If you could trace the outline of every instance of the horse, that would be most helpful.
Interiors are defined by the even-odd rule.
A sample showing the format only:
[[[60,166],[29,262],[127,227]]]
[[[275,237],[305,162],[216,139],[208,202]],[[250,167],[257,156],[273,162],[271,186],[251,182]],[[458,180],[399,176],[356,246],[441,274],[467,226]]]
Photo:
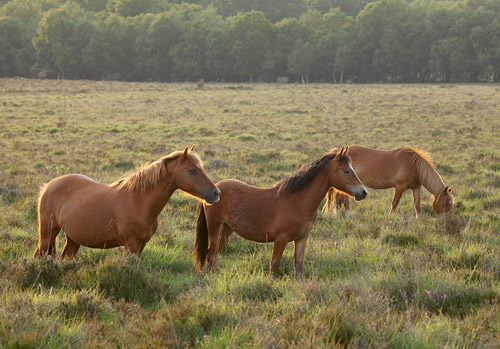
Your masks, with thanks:
[[[390,211],[392,214],[396,209],[403,193],[409,188],[413,194],[415,212],[417,219],[420,215],[420,194],[422,186],[430,192],[433,198],[432,208],[436,215],[449,214],[453,205],[452,186],[446,186],[429,156],[424,150],[414,149],[408,146],[388,151],[378,150],[358,145],[350,145],[348,153],[352,160],[352,165],[359,177],[366,186],[373,189],[382,189],[395,188]],[[349,198],[331,187],[327,194],[327,200],[324,208],[326,212],[336,211],[344,204],[346,211],[349,212]]]
[[[38,245],[33,258],[40,258],[46,255],[54,256],[56,252],[55,239],[62,229],[66,236],[66,244],[60,257],[72,259],[81,246],[104,249],[122,246],[130,253],[138,257],[149,240],[156,231],[158,224],[158,216],[176,189],[210,203],[216,203],[220,197],[220,192],[212,181],[208,178],[203,169],[203,163],[198,155],[193,152],[194,145],[190,150],[188,146],[182,151],[175,151],[153,162],[147,163],[136,172],[123,177],[110,185],[99,183],[81,174],[68,174],[53,179],[42,188],[38,200]]]
[[[277,273],[284,249],[288,242],[294,241],[294,259],[295,275],[298,280],[301,276],[305,248],[308,236],[317,216],[317,210],[329,188],[333,186],[358,200],[364,199],[368,193],[351,166],[346,147],[337,152],[329,152],[319,159],[300,169],[291,177],[280,182],[270,188],[259,188],[235,179],[228,179],[215,183],[221,192],[221,200],[214,204],[200,203],[198,207],[194,248],[194,258],[197,269],[200,273],[206,261],[210,270],[217,269],[217,255],[223,247],[233,231],[245,239],[260,243],[274,242],[270,267],[271,274]]]

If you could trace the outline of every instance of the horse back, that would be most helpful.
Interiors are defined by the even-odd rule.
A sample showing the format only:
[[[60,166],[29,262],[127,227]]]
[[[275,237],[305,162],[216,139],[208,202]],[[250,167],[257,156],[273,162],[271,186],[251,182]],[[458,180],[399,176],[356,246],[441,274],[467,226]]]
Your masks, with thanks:
[[[108,186],[93,180],[83,175],[75,174],[68,174],[55,178],[46,184],[42,189],[40,195],[40,199],[46,198],[59,199],[67,198],[71,196],[77,195],[89,190],[103,189]]]
[[[392,150],[379,150],[357,145],[351,145],[348,150],[348,154],[351,158],[353,167],[363,184],[371,188],[378,189],[387,189],[403,183],[411,183],[415,182],[416,178],[411,161],[411,152],[406,148],[400,148]]]
[[[205,207],[208,222],[224,222],[234,231],[241,236],[248,239],[259,242],[274,241],[274,220],[276,215],[278,194],[276,188],[259,188],[238,180],[232,179],[227,179],[219,182],[216,185],[221,192],[220,201],[215,204],[209,205]]]
[[[53,215],[58,220],[60,224],[64,223],[66,217],[72,216],[77,217],[82,217],[87,215],[81,213],[92,211],[99,211],[104,217],[108,210],[104,205],[109,206],[110,194],[112,190],[109,186],[95,181],[83,175],[75,174],[71,174],[58,177],[52,180],[42,188],[39,199],[39,211],[47,212]]]

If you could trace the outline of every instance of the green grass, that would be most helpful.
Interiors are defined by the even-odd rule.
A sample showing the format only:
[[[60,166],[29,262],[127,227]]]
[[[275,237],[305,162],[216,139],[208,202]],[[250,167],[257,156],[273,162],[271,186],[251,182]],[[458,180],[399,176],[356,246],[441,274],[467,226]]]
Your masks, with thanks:
[[[5,79],[0,81],[0,346],[5,347],[288,347],[494,347],[499,346],[500,318],[500,213],[500,141],[499,136],[500,86],[490,85],[398,85],[367,85],[207,84],[200,90],[193,84],[173,84]],[[452,216],[437,219],[432,212],[430,194],[422,192],[422,218],[415,220],[410,193],[405,193],[395,214],[388,215],[392,191],[371,191],[365,201],[351,204],[353,215],[330,216],[320,213],[308,240],[303,280],[297,283],[293,276],[293,244],[286,248],[277,277],[267,275],[273,244],[259,245],[233,235],[219,257],[220,272],[196,273],[192,257],[197,202],[175,193],[161,215],[158,229],[138,260],[127,255],[122,248],[107,250],[81,249],[74,261],[31,258],[37,244],[36,199],[41,184],[65,173],[81,173],[108,184],[146,162],[194,143],[213,181],[234,177],[258,186],[270,186],[293,173],[300,164],[318,159],[329,148],[356,143],[383,149],[412,145],[429,151],[446,184],[454,186],[455,207]],[[58,253],[62,251],[65,239],[62,233],[57,242]]]

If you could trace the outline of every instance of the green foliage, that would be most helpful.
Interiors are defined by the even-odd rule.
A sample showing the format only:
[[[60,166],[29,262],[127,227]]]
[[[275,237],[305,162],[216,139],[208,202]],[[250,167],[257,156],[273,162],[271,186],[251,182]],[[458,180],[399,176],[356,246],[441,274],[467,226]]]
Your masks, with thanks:
[[[255,76],[262,72],[265,60],[271,47],[272,39],[272,25],[262,12],[252,11],[247,13],[241,14],[228,18],[230,25],[229,37],[232,43],[231,54],[234,64],[233,68],[236,77],[248,77],[252,83]]]
[[[500,78],[500,7],[492,0],[463,1],[345,0],[265,0],[251,1],[241,0],[193,1],[129,0],[68,1],[48,0],[12,0],[0,8],[0,76],[87,78],[98,80],[173,81],[275,81],[280,77],[292,82],[381,82],[498,82]]]
[[[60,76],[63,78],[85,78],[89,74],[83,58],[86,47],[88,46],[94,34],[95,29],[91,15],[76,4],[72,2],[67,2],[66,4],[56,9],[52,9],[46,12],[39,24],[37,31],[37,35],[33,40],[33,44],[39,57],[41,66],[47,69],[50,76]]]

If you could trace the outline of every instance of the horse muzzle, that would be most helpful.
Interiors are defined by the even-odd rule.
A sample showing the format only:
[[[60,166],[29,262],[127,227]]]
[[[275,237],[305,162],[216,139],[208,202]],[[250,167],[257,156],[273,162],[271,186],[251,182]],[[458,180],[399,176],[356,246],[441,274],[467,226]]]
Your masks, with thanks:
[[[221,192],[220,191],[218,188],[215,188],[215,190],[204,197],[205,201],[210,204],[213,204],[219,201],[220,199]]]
[[[355,190],[354,193],[354,197],[356,201],[359,201],[365,199],[368,194],[367,190],[363,187],[359,190]]]

